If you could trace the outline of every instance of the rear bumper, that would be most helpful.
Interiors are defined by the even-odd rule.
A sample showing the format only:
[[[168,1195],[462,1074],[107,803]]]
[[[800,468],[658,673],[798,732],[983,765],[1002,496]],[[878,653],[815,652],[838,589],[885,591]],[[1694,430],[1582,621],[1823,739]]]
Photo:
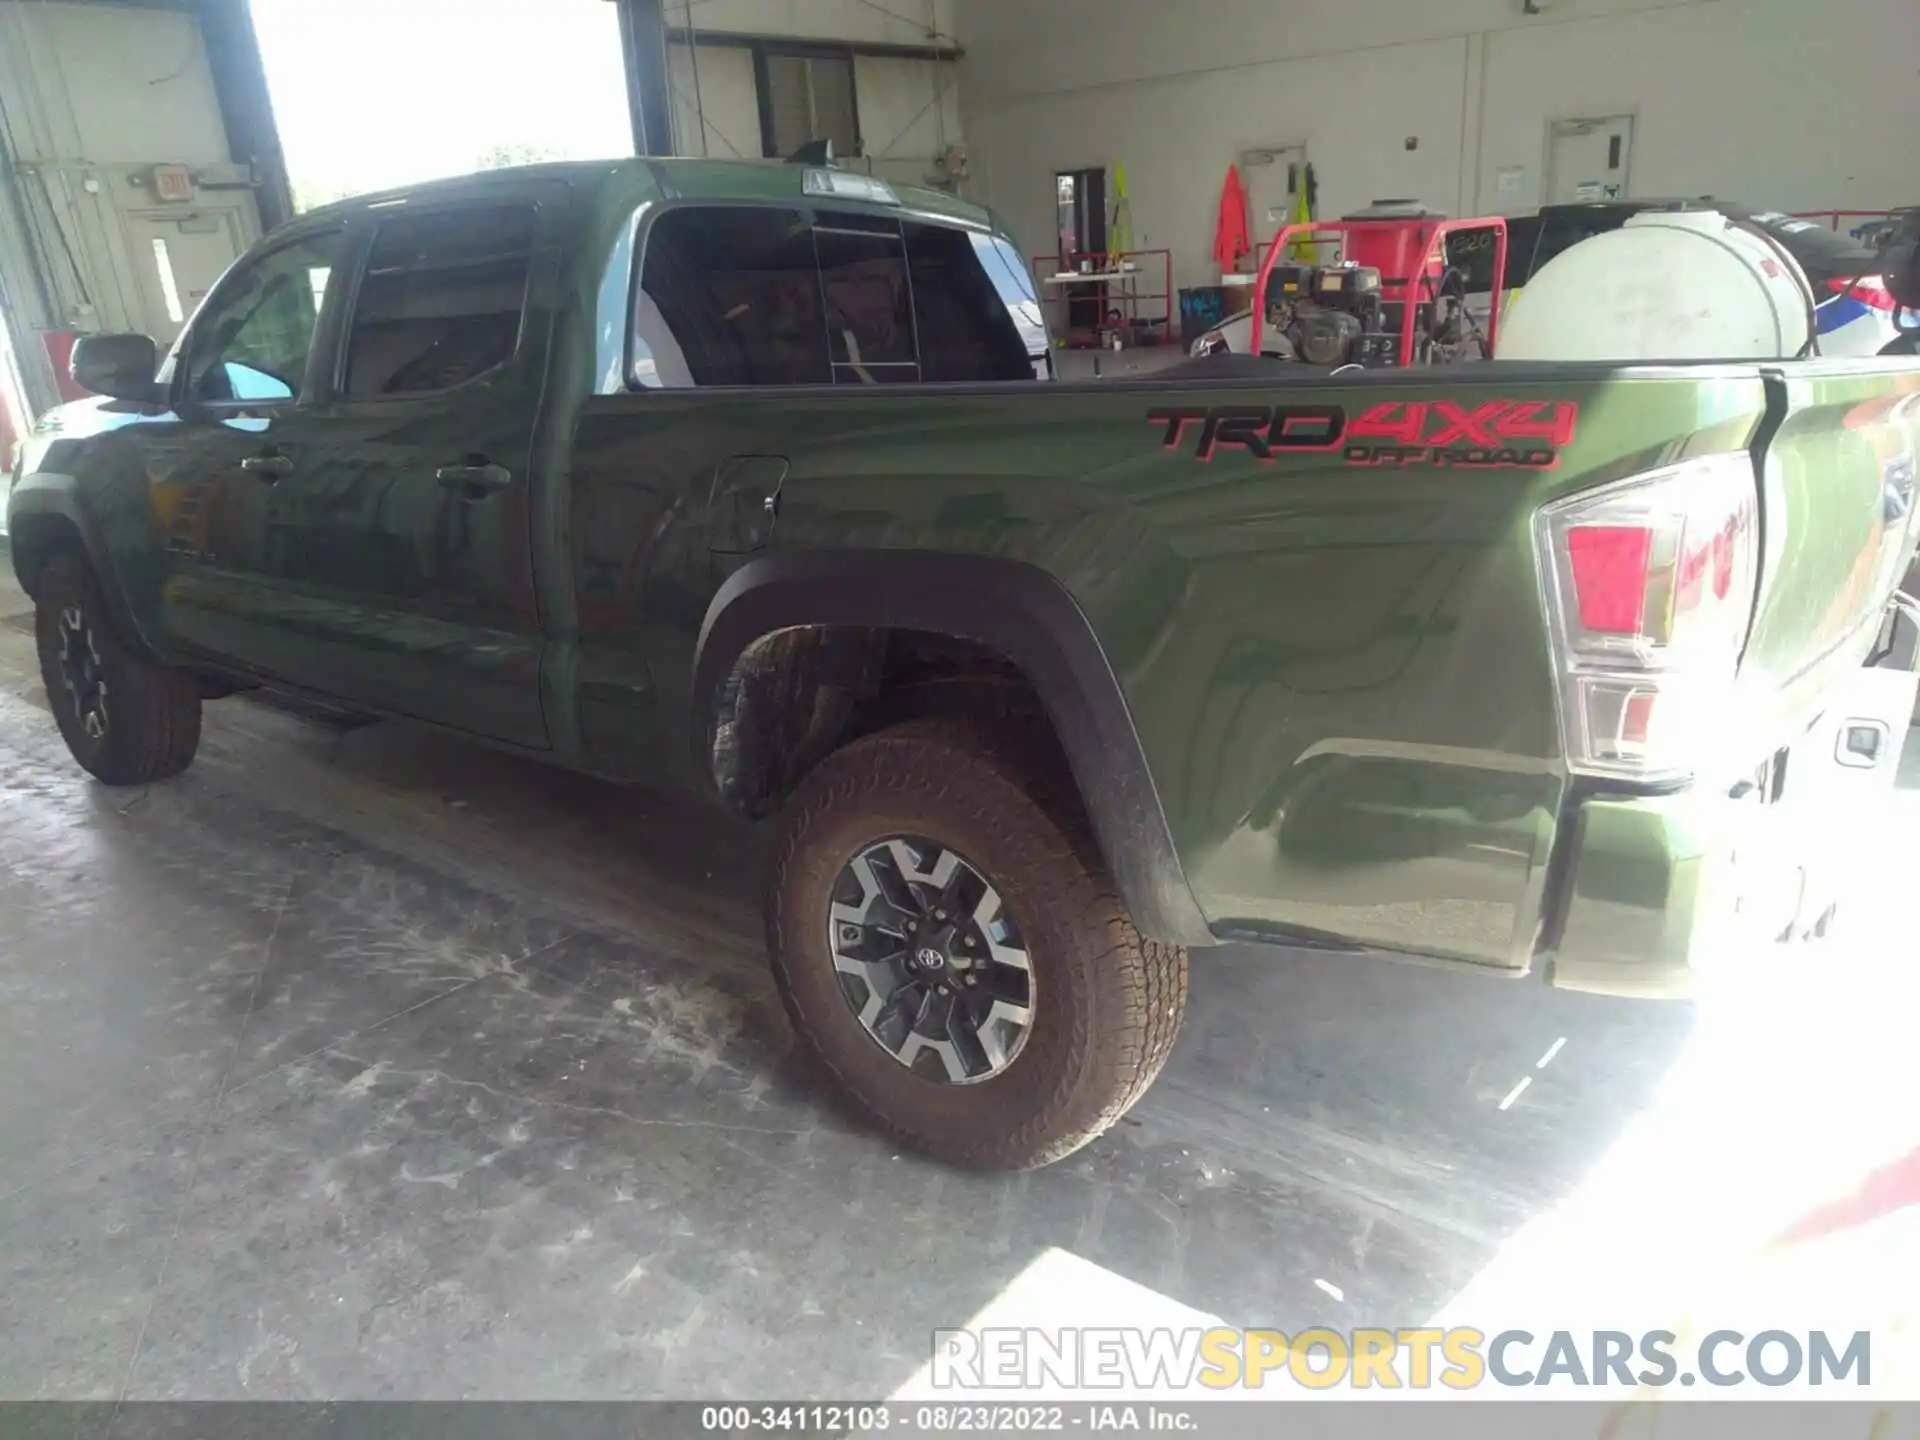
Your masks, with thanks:
[[[1548,957],[1548,977],[1558,987],[1634,997],[1682,996],[1692,991],[1738,898],[1735,829],[1741,813],[1751,817],[1761,807],[1685,792],[1657,798],[1590,797],[1579,804],[1573,823],[1558,936]]]
[[[1914,706],[1916,676],[1896,669],[1861,670],[1835,693],[1822,719],[1782,757],[1777,793],[1750,792],[1742,797],[1694,791],[1656,797],[1590,796],[1577,802],[1559,885],[1558,923],[1544,958],[1555,986],[1621,996],[1653,998],[1687,996],[1716,965],[1737,964],[1742,951],[1809,928],[1844,896],[1873,842],[1876,826],[1862,822],[1862,808],[1884,800],[1894,781]],[[1849,749],[1848,737],[1862,727],[1871,728],[1880,747],[1869,765]]]

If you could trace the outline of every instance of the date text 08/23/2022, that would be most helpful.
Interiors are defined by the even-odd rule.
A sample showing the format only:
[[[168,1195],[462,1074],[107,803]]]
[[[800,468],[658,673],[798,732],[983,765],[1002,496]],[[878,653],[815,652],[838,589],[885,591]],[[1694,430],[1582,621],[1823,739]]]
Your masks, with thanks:
[[[1080,1404],[1018,1404],[961,1402],[925,1404],[894,1402],[874,1404],[715,1405],[701,1409],[701,1431],[712,1434],[869,1435],[896,1432],[905,1434],[1134,1433],[1194,1434],[1202,1428],[1192,1409],[1161,1403]]]

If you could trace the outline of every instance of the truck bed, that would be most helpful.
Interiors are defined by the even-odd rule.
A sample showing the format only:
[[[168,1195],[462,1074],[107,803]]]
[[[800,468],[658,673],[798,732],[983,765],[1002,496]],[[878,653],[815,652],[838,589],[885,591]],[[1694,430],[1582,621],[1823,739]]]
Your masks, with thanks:
[[[1185,881],[1215,936],[1325,940],[1519,971],[1533,963],[1545,928],[1556,839],[1580,795],[1564,764],[1533,524],[1543,504],[1690,456],[1747,451],[1754,459],[1767,557],[1737,704],[1698,787],[1725,793],[1808,726],[1837,675],[1862,663],[1913,540],[1887,494],[1910,482],[1920,373],[1910,364],[1864,361],[1633,368],[1486,364],[1447,370],[1331,377],[1248,357],[1220,357],[1135,380],[942,388],[905,395],[835,391],[756,406],[741,395],[663,392],[593,399],[578,431],[573,487],[582,574],[636,573],[638,536],[659,556],[683,543],[661,501],[682,483],[634,484],[634,444],[711,464],[713,431],[724,413],[729,451],[779,453],[787,464],[767,553],[925,552],[1006,558],[1055,576],[1090,623],[1126,701]],[[604,630],[582,627],[585,741],[614,765],[633,740],[616,601]],[[689,586],[682,622],[660,616],[654,637],[691,661],[706,588]],[[715,579],[754,559],[726,558]]]

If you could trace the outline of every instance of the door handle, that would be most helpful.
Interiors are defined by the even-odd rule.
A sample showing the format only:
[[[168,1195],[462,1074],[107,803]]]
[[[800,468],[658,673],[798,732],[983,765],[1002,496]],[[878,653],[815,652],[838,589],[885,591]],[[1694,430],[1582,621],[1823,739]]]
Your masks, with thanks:
[[[291,472],[295,464],[289,456],[277,454],[265,454],[241,458],[240,465],[242,470],[256,475],[269,482]]]
[[[443,485],[475,494],[500,490],[512,483],[513,475],[506,467],[486,462],[474,462],[441,467],[435,471],[435,479]]]

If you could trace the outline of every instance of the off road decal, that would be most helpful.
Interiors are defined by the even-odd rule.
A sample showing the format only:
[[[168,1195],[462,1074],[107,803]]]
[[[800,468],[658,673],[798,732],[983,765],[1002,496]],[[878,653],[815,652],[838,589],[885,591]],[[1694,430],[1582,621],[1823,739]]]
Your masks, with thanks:
[[[1284,406],[1164,407],[1148,410],[1147,421],[1162,428],[1162,445],[1170,450],[1192,442],[1194,458],[1206,463],[1222,450],[1241,451],[1268,463],[1285,454],[1341,450],[1346,464],[1373,466],[1431,465],[1448,468],[1553,468],[1576,435],[1579,407],[1574,401],[1496,400],[1466,407],[1449,401],[1394,401],[1377,404],[1353,420],[1337,405]]]
[[[1386,402],[1372,407],[1348,426],[1343,457],[1347,464],[1375,466],[1428,465],[1450,468],[1510,468],[1553,469],[1559,464],[1560,451],[1575,439],[1579,410],[1577,402],[1495,400],[1468,407],[1448,401]]]

